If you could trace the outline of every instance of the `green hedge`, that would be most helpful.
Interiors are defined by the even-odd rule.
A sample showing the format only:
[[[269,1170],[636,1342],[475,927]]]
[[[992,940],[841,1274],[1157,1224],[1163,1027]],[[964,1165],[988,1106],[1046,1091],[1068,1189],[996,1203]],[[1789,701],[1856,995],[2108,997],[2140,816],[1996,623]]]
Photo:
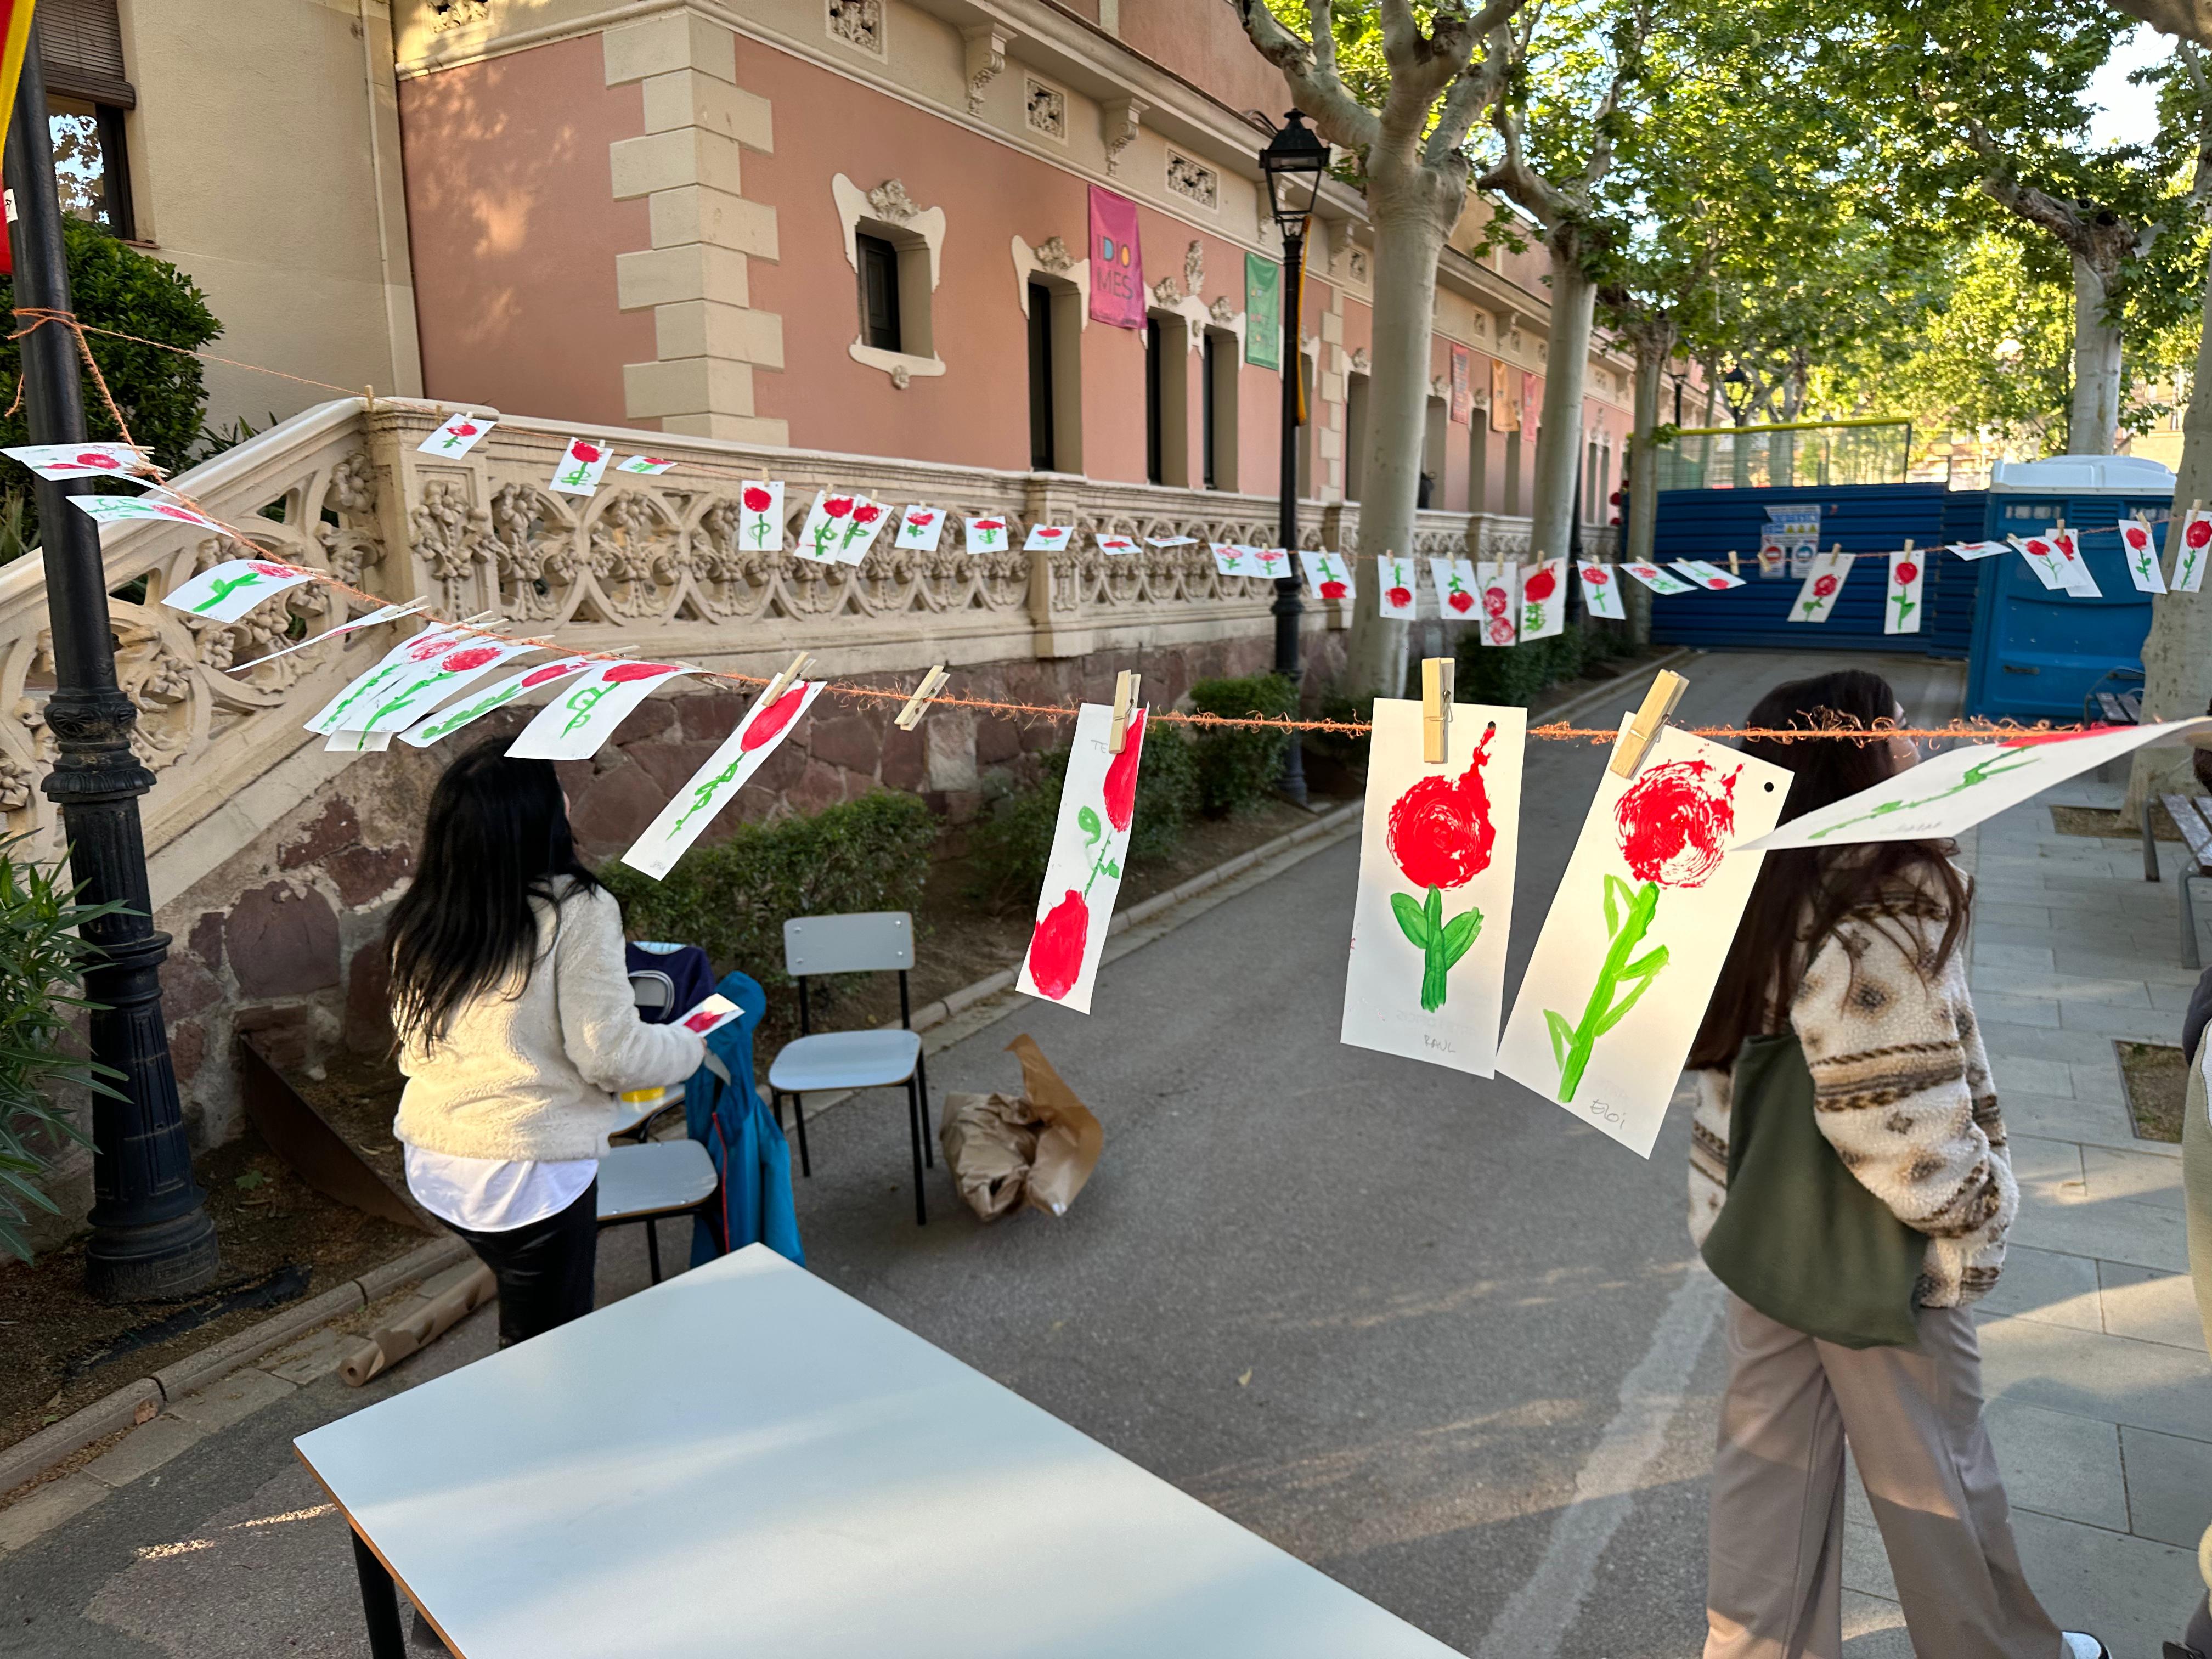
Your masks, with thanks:
[[[1200,806],[1210,817],[1249,812],[1272,796],[1284,768],[1287,739],[1284,734],[1263,730],[1207,728],[1194,727]],[[1194,711],[1232,718],[1288,716],[1296,709],[1296,689],[1285,677],[1272,674],[1200,681],[1191,687],[1188,697]]]
[[[1004,797],[970,831],[969,854],[975,872],[969,896],[996,907],[1032,904],[1043,879],[1057,819],[1069,751],[1064,748],[1042,755],[1040,781]],[[1140,760],[1128,855],[1124,866],[1172,854],[1200,805],[1200,781],[1195,749],[1179,724],[1149,725]]]
[[[665,880],[659,882],[613,861],[598,873],[622,902],[630,936],[696,944],[706,950],[718,974],[735,969],[769,986],[791,983],[783,970],[783,923],[807,915],[915,909],[919,905],[938,830],[937,818],[917,795],[879,791],[805,817],[741,825],[728,840],[689,852]]]

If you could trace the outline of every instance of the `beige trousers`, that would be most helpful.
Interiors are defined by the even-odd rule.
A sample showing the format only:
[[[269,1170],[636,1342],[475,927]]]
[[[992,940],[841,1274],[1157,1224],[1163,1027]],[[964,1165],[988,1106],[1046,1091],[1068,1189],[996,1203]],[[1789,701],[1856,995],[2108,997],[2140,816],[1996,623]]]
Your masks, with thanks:
[[[1969,1310],[1922,1309],[1919,1347],[1853,1350],[1820,1341],[1770,1319],[1731,1295],[1728,1301],[1730,1364],[1712,1480],[1706,1659],[1839,1659],[1847,1439],[1881,1533],[1915,1651],[1931,1659],[2058,1659],[2062,1635],[2027,1585],[2014,1547],[2004,1493],[1983,1421],[1978,1338]]]

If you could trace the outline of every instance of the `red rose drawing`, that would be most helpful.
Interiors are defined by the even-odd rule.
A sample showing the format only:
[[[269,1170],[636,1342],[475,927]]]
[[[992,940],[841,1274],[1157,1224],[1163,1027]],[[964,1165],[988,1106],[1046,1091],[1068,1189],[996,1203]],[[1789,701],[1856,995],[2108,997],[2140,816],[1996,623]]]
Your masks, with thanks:
[[[1730,585],[1729,579],[1721,576],[1716,576],[1707,579],[1708,588],[1717,590],[1726,590]]]
[[[1027,959],[1030,977],[1041,993],[1054,1000],[1065,997],[1080,978],[1085,950],[1090,915],[1084,896],[1073,888],[1066,890],[1064,898],[1036,924]]]
[[[2130,549],[2139,550],[2147,547],[2148,544],[2147,534],[2142,527],[2130,525],[2123,529],[2124,538]]]
[[[576,671],[576,665],[566,663],[556,663],[544,666],[533,671],[524,678],[519,689],[531,689],[551,680]]]
[[[1134,793],[1144,736],[1146,710],[1133,711],[1127,728],[1123,750],[1110,761],[1103,787],[1105,807],[1109,822],[1118,832],[1128,830],[1133,817]]]
[[[1447,597],[1447,602],[1455,611],[1463,614],[1471,609],[1474,604],[1474,597],[1462,589],[1450,592]]]
[[[915,529],[925,529],[936,520],[937,514],[933,511],[908,511],[908,523]]]
[[[262,574],[281,579],[307,574],[288,565],[255,562],[250,568]]]
[[[613,684],[639,681],[665,675],[676,672],[675,665],[632,662],[617,662],[606,668],[601,677],[603,682]]]
[[[1004,521],[994,520],[978,520],[972,521],[974,529],[988,534],[1001,532],[1006,528]]]
[[[713,1011],[701,1011],[687,1017],[684,1022],[685,1028],[694,1032],[703,1035],[711,1030],[721,1016]]]
[[[1494,619],[1504,617],[1508,608],[1508,598],[1504,589],[1498,586],[1490,586],[1483,592],[1483,602],[1486,614]]]
[[[575,441],[570,447],[570,453],[573,459],[581,465],[588,465],[598,461],[601,457],[601,451],[595,446],[581,441]]]
[[[772,743],[781,734],[795,718],[805,701],[806,686],[800,684],[793,686],[773,704],[754,717],[739,739],[740,752],[750,752]]]
[[[1494,725],[1485,734],[1467,770],[1461,777],[1437,776],[1419,779],[1391,805],[1387,817],[1387,847],[1406,880],[1425,892],[1420,900],[1402,893],[1392,895],[1393,914],[1408,940],[1423,953],[1424,968],[1419,995],[1423,1011],[1432,1012],[1446,1001],[1448,972],[1472,945],[1482,925],[1482,912],[1473,908],[1448,921],[1443,915],[1443,891],[1463,886],[1490,865],[1497,837],[1482,774],[1495,733]]]
[[[1608,585],[1610,578],[1602,568],[1598,566],[1584,566],[1582,570],[1583,579],[1589,584],[1601,589]]]
[[[200,514],[184,508],[163,504],[156,504],[155,510],[161,515],[192,523],[204,524],[207,522]]]
[[[882,514],[882,507],[874,503],[864,503],[853,509],[852,517],[856,523],[865,525],[875,522]]]
[[[1622,795],[1615,808],[1615,829],[1625,862],[1637,879],[1668,886],[1691,888],[1701,886],[1722,862],[1727,836],[1733,830],[1733,788],[1740,770],[1722,780],[1710,780],[1715,768],[1705,760],[1668,763],[1648,768]]]
[[[1403,608],[1413,605],[1413,595],[1407,588],[1401,586],[1394,586],[1388,591],[1387,599],[1392,608]]]
[[[1557,582],[1552,568],[1544,565],[1529,575],[1523,583],[1523,598],[1530,603],[1540,603],[1551,597],[1556,589]]]
[[[1910,561],[1899,562],[1894,568],[1893,574],[1896,580],[1900,587],[1909,587],[1920,574],[1917,566]]]
[[[2052,550],[2051,544],[2039,538],[2029,538],[2026,544],[2027,551],[2032,556],[2037,557],[2048,557]]]
[[[479,429],[471,422],[462,422],[450,428],[452,434],[455,436],[474,436]]]
[[[643,456],[639,459],[646,465],[654,466],[669,466],[675,464],[670,459],[653,456]]]
[[[822,509],[828,517],[840,519],[848,516],[854,511],[854,501],[848,497],[831,497],[824,500]]]
[[[75,465],[82,467],[94,468],[112,468],[121,465],[118,459],[112,455],[97,452],[89,452],[78,454],[75,459]]]
[[[2190,522],[2185,532],[2185,539],[2188,546],[2201,550],[2212,542],[2212,520],[2200,519]]]
[[[746,488],[743,492],[743,504],[747,510],[756,514],[765,514],[771,508],[773,499],[769,490],[756,486]]]
[[[1321,585],[1321,596],[1326,599],[1340,599],[1345,598],[1346,593],[1346,584],[1340,580],[1331,580],[1323,581]]]
[[[451,637],[442,635],[433,637],[419,638],[408,647],[406,655],[410,661],[426,662],[446,653],[453,647],[454,642]]]
[[[1034,532],[1041,540],[1055,540],[1066,533],[1063,529],[1041,526],[1036,528]]]
[[[1503,646],[1513,644],[1515,637],[1515,630],[1511,622],[1501,617],[1493,618],[1488,624],[1489,639],[1493,646]]]
[[[495,659],[500,654],[496,647],[479,646],[460,650],[445,657],[439,665],[445,672],[459,673],[478,669]]]
[[[1815,580],[1813,591],[1816,597],[1825,599],[1834,593],[1838,585],[1837,578],[1832,574],[1823,574]]]

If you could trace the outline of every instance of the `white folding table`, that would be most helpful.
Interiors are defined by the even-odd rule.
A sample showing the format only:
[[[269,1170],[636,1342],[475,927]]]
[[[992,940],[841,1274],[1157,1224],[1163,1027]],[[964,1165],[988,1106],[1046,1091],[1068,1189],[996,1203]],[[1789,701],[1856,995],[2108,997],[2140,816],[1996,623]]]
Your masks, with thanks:
[[[1453,1650],[1143,1470],[818,1279],[757,1244],[302,1436],[295,1447],[349,1522],[375,1659],[403,1659],[395,1579],[462,1659],[1449,1659]]]

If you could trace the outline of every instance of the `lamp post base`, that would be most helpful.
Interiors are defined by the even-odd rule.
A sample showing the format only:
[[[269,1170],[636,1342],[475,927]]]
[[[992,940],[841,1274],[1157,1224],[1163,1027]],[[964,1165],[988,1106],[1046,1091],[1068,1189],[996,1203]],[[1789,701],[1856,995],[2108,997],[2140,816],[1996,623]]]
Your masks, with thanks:
[[[103,1304],[179,1299],[204,1289],[220,1270],[221,1261],[214,1224],[203,1207],[198,1207],[166,1221],[125,1226],[95,1227],[86,1248],[85,1282],[88,1293]]]

